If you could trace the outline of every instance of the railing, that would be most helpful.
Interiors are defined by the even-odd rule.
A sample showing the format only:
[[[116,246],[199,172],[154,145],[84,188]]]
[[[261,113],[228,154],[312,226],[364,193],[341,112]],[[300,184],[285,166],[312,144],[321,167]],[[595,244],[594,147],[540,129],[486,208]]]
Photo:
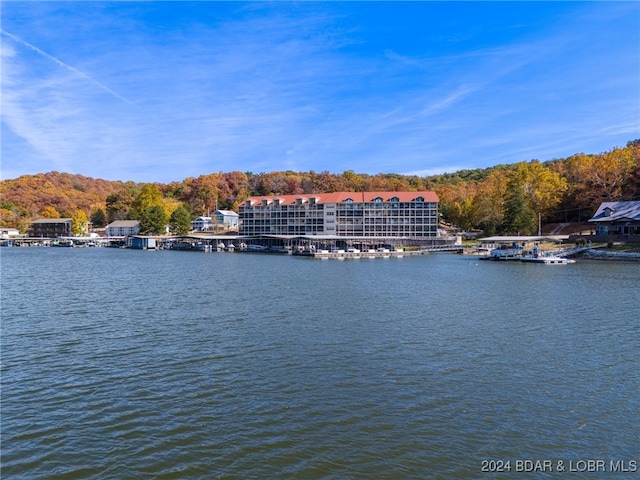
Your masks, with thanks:
[[[421,249],[419,250],[431,252],[442,251],[459,251],[463,249],[463,245],[454,245],[448,244],[450,245],[434,245],[421,247]]]

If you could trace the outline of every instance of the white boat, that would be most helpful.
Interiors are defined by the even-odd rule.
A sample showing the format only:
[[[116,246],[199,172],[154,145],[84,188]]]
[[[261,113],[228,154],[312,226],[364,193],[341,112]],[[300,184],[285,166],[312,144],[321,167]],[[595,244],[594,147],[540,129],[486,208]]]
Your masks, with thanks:
[[[523,255],[523,250],[521,245],[515,243],[511,245],[501,245],[497,248],[491,250],[489,257],[494,260],[520,260]]]
[[[251,252],[263,252],[267,250],[267,247],[261,245],[255,244],[249,244],[251,245],[247,245],[246,251]]]
[[[521,262],[533,263],[550,264],[564,264],[575,263],[575,260],[568,259],[563,257],[560,257],[551,253],[545,254],[539,251],[538,247],[534,247],[530,254],[521,256],[520,259]]]
[[[66,240],[60,240],[54,241],[51,245],[55,247],[74,247],[74,243],[73,241],[69,239],[64,239]]]
[[[192,245],[192,249],[198,251],[203,251],[207,252],[210,250],[210,246],[206,244],[203,242],[197,242]]]

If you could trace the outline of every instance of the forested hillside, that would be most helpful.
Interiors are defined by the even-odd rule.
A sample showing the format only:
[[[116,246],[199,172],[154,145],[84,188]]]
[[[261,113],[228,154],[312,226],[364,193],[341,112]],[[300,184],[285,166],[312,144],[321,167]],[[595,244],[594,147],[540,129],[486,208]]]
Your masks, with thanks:
[[[589,218],[601,201],[640,199],[640,140],[633,140],[624,147],[597,154],[580,153],[567,158],[544,162],[532,161],[425,177],[390,174],[367,175],[348,170],[340,174],[327,172],[275,172],[263,173],[241,172],[213,173],[168,184],[143,184],[131,182],[113,182],[65,173],[54,172],[25,176],[0,182],[0,225],[26,231],[31,220],[39,218],[88,217],[98,228],[115,219],[138,218],[150,215],[150,209],[168,222],[178,212],[193,217],[213,212],[216,208],[237,210],[237,205],[250,195],[313,193],[341,191],[402,191],[433,190],[439,195],[444,220],[466,229],[479,229],[489,233],[533,233],[537,227],[538,215],[542,216],[544,223],[585,220]]]

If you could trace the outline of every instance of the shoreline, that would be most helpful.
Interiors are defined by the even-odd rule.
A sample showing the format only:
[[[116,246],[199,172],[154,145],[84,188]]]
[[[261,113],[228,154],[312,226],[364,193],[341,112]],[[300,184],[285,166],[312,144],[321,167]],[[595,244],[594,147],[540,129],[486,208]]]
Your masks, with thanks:
[[[626,261],[631,261],[640,262],[640,252],[625,252],[605,251],[596,249],[592,249],[587,251],[580,254],[579,258],[593,260],[603,260]]]

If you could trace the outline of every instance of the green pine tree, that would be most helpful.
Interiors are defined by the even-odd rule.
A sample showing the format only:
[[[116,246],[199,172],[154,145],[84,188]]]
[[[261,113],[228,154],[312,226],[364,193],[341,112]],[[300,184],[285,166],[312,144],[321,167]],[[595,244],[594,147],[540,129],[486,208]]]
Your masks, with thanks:
[[[512,181],[509,184],[506,197],[505,208],[505,214],[502,228],[502,232],[506,234],[514,234],[527,235],[535,233],[536,229],[536,214],[530,206],[526,193],[520,184]]]

